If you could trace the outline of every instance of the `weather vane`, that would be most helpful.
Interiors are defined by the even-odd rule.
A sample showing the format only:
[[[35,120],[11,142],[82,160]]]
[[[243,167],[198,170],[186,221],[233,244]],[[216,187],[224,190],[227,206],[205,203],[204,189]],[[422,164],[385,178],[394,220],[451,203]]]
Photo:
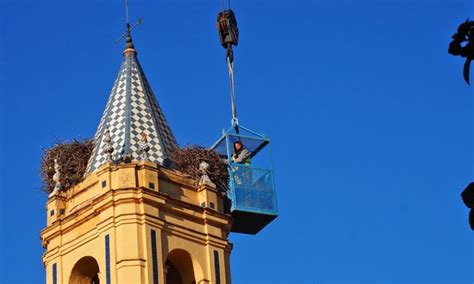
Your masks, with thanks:
[[[122,39],[128,35],[130,35],[130,32],[135,28],[142,23],[142,19],[141,17],[131,26],[130,27],[129,19],[128,4],[128,0],[125,0],[125,4],[126,20],[126,32],[119,37],[116,41],[117,43],[121,41]]]
[[[456,33],[452,36],[453,40],[450,42],[448,52],[453,55],[458,56],[465,57],[466,59],[464,66],[463,73],[465,81],[469,86],[470,82],[470,64],[474,57],[474,21],[467,20],[459,26]],[[467,42],[466,44],[462,45],[463,42]]]

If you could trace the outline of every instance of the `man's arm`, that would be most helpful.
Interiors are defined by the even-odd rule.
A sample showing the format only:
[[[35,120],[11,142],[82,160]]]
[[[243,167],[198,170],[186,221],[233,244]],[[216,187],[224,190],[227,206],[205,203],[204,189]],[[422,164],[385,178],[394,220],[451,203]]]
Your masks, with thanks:
[[[234,158],[233,156],[233,162],[236,163],[241,163],[247,159],[250,155],[249,151],[247,149],[243,149],[238,156],[239,157]]]

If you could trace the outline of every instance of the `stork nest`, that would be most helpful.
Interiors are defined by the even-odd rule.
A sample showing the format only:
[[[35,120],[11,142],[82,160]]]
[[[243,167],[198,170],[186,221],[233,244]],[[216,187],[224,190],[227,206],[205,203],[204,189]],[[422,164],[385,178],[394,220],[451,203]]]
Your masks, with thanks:
[[[53,176],[55,172],[54,165],[54,159],[57,159],[60,169],[60,182],[63,189],[73,186],[79,183],[83,180],[88,161],[92,153],[94,142],[92,139],[79,140],[75,139],[71,141],[58,142],[51,147],[43,149],[43,154],[40,171],[43,182],[43,190],[47,193],[51,193],[55,186]],[[199,168],[200,163],[204,161],[209,164],[208,175],[211,180],[216,184],[219,191],[226,192],[229,179],[227,165],[215,151],[199,146],[189,146],[182,148],[176,148],[171,154],[171,160],[175,169],[180,171],[194,179],[198,180],[201,175]]]
[[[218,153],[200,146],[193,145],[182,148],[178,148],[171,152],[171,158],[174,168],[188,175],[194,179],[199,179],[201,175],[199,168],[200,163],[204,161],[209,164],[208,175],[211,180],[216,184],[219,191],[224,192],[226,191],[229,180],[229,176],[226,163],[221,158]]]
[[[43,190],[48,193],[52,192],[55,186],[53,176],[55,172],[54,165],[54,159],[57,159],[60,169],[60,182],[63,189],[68,188],[77,184],[82,181],[86,170],[87,164],[92,152],[94,144],[92,139],[79,140],[75,140],[63,142],[58,142],[50,148],[43,149],[44,153],[42,159],[40,172],[43,182]]]

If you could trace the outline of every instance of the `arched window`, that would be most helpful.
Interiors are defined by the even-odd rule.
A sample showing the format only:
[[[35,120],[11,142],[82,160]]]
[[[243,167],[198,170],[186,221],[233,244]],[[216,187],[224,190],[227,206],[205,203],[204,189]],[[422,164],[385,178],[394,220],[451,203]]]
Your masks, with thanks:
[[[96,260],[92,257],[86,256],[77,261],[72,270],[68,283],[73,284],[100,284],[99,275],[99,266]]]
[[[171,261],[167,260],[166,263],[166,284],[184,284],[180,273],[179,271],[174,265]]]
[[[196,277],[195,270],[191,256],[187,251],[180,249],[175,249],[170,252],[166,260],[166,284],[191,284],[196,283]]]

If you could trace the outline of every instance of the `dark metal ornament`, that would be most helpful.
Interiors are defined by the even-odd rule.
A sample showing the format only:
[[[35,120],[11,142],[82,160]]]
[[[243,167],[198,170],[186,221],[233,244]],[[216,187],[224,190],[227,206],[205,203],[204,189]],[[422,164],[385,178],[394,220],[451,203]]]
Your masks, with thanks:
[[[472,58],[466,58],[466,60],[464,64],[463,73],[464,78],[468,85],[470,85],[470,64],[472,60]]]
[[[450,42],[448,52],[450,54],[457,56],[465,57],[466,59],[463,70],[463,75],[465,80],[468,85],[470,84],[470,66],[471,62],[474,58],[474,21],[467,20],[459,26],[456,33],[452,36],[453,40]],[[464,42],[468,42],[464,45],[463,44]]]

